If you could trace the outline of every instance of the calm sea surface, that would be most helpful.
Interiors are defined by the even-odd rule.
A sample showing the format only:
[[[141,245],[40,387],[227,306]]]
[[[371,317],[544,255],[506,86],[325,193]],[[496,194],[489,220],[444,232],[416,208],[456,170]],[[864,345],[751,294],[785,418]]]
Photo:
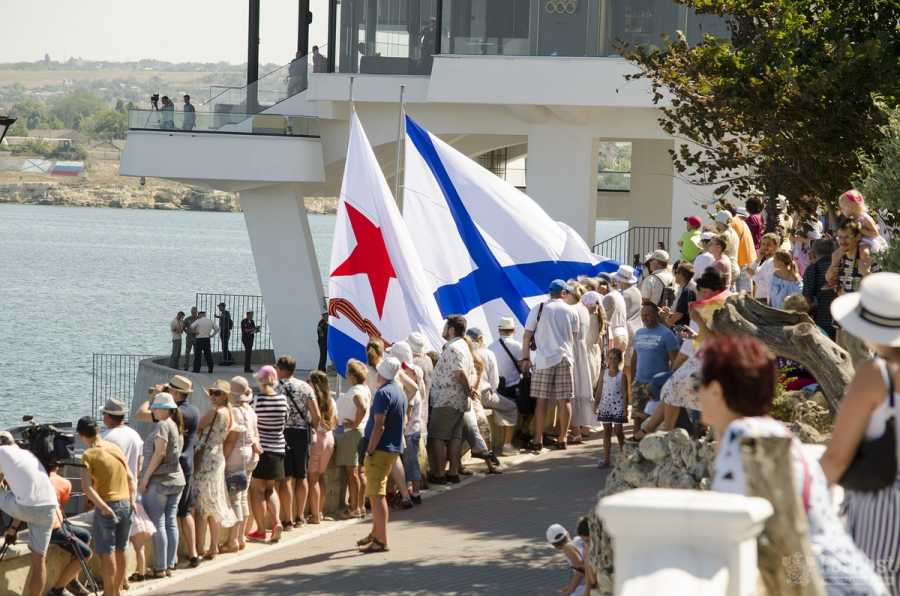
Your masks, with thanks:
[[[93,352],[165,354],[170,346],[168,323],[178,310],[189,310],[196,292],[260,294],[245,224],[241,214],[76,208],[0,204],[0,309],[6,322],[0,352],[0,429],[19,423],[23,415],[32,414],[44,421],[71,421],[91,410],[91,358]],[[310,222],[321,270],[328,264],[335,216],[311,215]]]

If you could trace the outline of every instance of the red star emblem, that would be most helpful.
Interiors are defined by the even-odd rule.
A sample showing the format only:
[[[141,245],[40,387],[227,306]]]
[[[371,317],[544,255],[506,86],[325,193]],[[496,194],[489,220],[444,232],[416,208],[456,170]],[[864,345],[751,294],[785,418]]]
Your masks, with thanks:
[[[331,273],[331,277],[350,276],[362,273],[367,275],[372,291],[378,315],[382,316],[390,279],[396,277],[384,240],[381,229],[373,224],[366,216],[346,202],[344,203],[356,240],[356,245],[348,258]]]

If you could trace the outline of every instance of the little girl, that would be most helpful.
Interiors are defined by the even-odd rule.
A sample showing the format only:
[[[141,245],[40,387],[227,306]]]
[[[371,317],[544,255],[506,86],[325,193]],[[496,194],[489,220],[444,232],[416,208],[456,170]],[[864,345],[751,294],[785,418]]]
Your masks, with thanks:
[[[769,295],[769,305],[775,308],[782,309],[784,305],[785,299],[790,295],[802,292],[802,279],[799,273],[797,266],[789,252],[782,250],[778,250],[773,257],[774,270]]]
[[[627,420],[626,416],[628,389],[628,380],[622,372],[623,352],[618,348],[609,348],[606,373],[601,375],[597,391],[601,395],[600,399],[598,421],[603,422],[604,430],[603,444],[604,448],[604,460],[599,467],[604,468],[610,466],[611,450],[611,441],[614,430],[620,447],[624,444],[624,434],[623,425]]]
[[[852,189],[842,194],[839,198],[839,207],[844,217],[858,221],[861,228],[861,237],[858,250],[859,250],[860,268],[863,275],[867,274],[871,266],[872,253],[883,252],[887,247],[887,243],[884,237],[880,235],[876,222],[868,212],[864,197],[858,190]],[[839,248],[837,257],[839,259],[842,253]]]

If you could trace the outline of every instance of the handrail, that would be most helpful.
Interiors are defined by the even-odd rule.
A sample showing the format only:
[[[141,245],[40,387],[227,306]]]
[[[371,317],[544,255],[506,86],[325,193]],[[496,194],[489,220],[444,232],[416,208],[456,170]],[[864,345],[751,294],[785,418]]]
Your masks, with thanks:
[[[669,250],[670,242],[671,228],[663,226],[634,226],[625,231],[615,235],[596,244],[592,248],[593,252],[615,260],[622,264],[632,263],[636,266],[640,266],[643,256],[648,253],[660,248]]]

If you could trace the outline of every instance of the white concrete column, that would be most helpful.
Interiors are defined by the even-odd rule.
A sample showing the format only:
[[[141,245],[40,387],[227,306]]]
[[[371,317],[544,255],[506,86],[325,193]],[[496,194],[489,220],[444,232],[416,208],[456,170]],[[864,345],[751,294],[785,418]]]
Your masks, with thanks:
[[[314,369],[318,361],[318,348],[316,340],[316,326],[324,305],[324,293],[308,220],[303,201],[295,185],[281,184],[240,192],[240,200],[252,248],[255,266],[267,313],[271,335],[276,356],[283,353],[293,355],[297,360],[298,368]],[[235,313],[235,319],[243,318],[243,313]]]
[[[580,234],[590,247],[595,243],[595,227],[597,204],[597,185],[598,144],[594,138],[577,127],[561,126],[535,126],[530,131],[528,137],[527,170],[527,193],[554,219],[568,224]]]
[[[711,594],[733,596],[750,596],[755,594],[758,576],[756,539],[762,530],[765,521],[773,512],[771,504],[764,499],[709,491],[646,488],[627,491],[602,499],[595,510],[613,539],[614,556],[615,594],[622,596],[672,593],[672,587],[677,585],[679,594]]]

